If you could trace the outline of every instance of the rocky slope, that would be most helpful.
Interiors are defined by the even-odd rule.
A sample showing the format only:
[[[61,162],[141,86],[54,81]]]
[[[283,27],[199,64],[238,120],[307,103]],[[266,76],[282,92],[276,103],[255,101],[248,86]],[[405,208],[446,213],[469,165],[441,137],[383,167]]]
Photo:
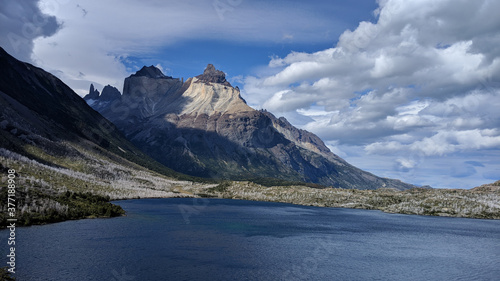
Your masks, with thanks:
[[[15,171],[17,218],[19,224],[42,223],[93,216],[108,216],[119,213],[107,201],[120,198],[189,196],[176,189],[194,183],[173,178],[189,179],[158,163],[143,153],[127,140],[112,123],[88,106],[86,102],[56,77],[32,65],[18,61],[0,48],[0,167],[2,183],[6,183],[8,171]],[[0,200],[0,225],[4,225],[7,213],[6,200]],[[109,89],[102,92],[103,101],[113,97],[113,90]],[[7,199],[7,188],[1,188],[0,195]],[[98,98],[100,94],[93,89],[94,98]]]
[[[312,133],[295,128],[285,118],[277,118],[269,112],[255,110],[248,106],[241,96],[238,88],[233,87],[225,78],[225,74],[209,64],[203,73],[184,82],[164,75],[154,67],[145,67],[125,80],[124,92],[121,98],[102,106],[91,105],[115,124],[131,142],[161,163],[179,172],[202,177],[242,180],[262,178],[278,178],[286,180],[316,183],[328,186],[363,189],[375,189],[383,187],[406,189],[414,186],[396,180],[381,178],[352,166],[329,150],[321,140]]]
[[[484,219],[500,219],[500,190],[493,184],[483,186],[489,188],[479,190],[475,188],[470,190],[458,189],[442,189],[414,188],[401,191],[390,188],[382,188],[374,190],[338,189],[327,188],[321,189],[302,186],[263,186],[249,182],[238,182],[226,181],[214,187],[208,188],[190,188],[186,190],[201,197],[214,197],[231,199],[280,202],[311,206],[379,210],[390,213],[455,217],[477,218]],[[491,191],[490,187],[494,187]]]
[[[500,195],[500,180],[493,183],[481,185],[482,186],[475,187],[472,189],[470,190],[477,192],[486,192],[499,193]]]

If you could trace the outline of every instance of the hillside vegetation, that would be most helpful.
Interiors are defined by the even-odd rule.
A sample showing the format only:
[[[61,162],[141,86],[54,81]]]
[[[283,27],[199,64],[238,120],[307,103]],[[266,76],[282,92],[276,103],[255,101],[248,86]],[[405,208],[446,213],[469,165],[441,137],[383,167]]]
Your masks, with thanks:
[[[119,206],[109,203],[110,200],[140,198],[179,197],[193,196],[181,190],[186,186],[205,186],[210,187],[215,185],[176,180],[153,172],[133,163],[119,163],[103,157],[99,152],[93,153],[84,149],[78,150],[74,144],[63,144],[64,151],[69,152],[63,157],[56,157],[41,150],[37,151],[39,159],[51,159],[50,163],[45,164],[0,147],[0,171],[2,175],[2,186],[7,184],[8,170],[12,169],[16,171],[14,180],[16,187],[15,200],[17,225],[26,225],[50,223],[72,219],[119,216],[125,213]],[[2,227],[6,227],[7,211],[7,187],[0,190],[0,222]],[[118,158],[121,162],[125,160]]]
[[[362,209],[379,210],[390,213],[476,218],[491,219],[500,219],[500,180],[493,184],[481,186],[470,190],[458,189],[439,189],[415,188],[403,191],[392,189],[364,190],[328,188],[318,189],[305,186],[275,186],[267,187],[249,182],[232,182],[228,181],[211,188],[190,188],[189,191],[202,197],[212,197],[249,200],[280,202],[304,205],[324,207],[357,208]]]
[[[124,214],[120,207],[111,205],[108,200],[145,197],[192,196],[175,190],[185,185],[202,184],[205,180],[180,174],[162,165],[140,151],[123,136],[113,124],[94,110],[70,88],[56,77],[40,68],[17,60],[0,47],[0,174],[2,186],[0,190],[0,217],[1,227],[5,227],[6,216],[17,219],[17,225],[27,225],[90,217],[108,217]]]
[[[1,185],[0,216],[1,228],[6,226],[7,216],[17,219],[17,225],[41,224],[72,219],[119,216],[125,212],[108,201],[117,199],[183,197],[215,197],[279,202],[328,207],[362,208],[409,214],[486,218],[500,218],[499,182],[469,190],[407,189],[414,186],[399,181],[380,178],[355,168],[331,153],[317,137],[294,128],[283,119],[272,118],[268,113],[255,111],[241,120],[230,114],[221,120],[219,128],[224,128],[227,137],[239,132],[245,136],[244,141],[228,142],[212,132],[213,139],[207,139],[207,130],[192,130],[197,119],[204,129],[208,119],[201,118],[178,120],[185,129],[180,136],[171,135],[167,130],[156,136],[173,138],[170,144],[159,139],[154,144],[172,154],[167,164],[178,164],[188,156],[191,150],[183,150],[191,136],[191,146],[211,163],[218,159],[217,173],[226,173],[228,168],[242,174],[241,165],[229,164],[255,159],[255,176],[249,177],[243,174],[237,179],[250,178],[255,182],[239,181],[218,182],[181,174],[155,161],[128,141],[113,123],[103,117],[58,78],[32,65],[18,61],[0,48],[0,169]],[[328,174],[341,175],[330,186],[357,187],[364,189],[373,189],[381,187],[395,187],[406,191],[385,188],[373,190],[326,188],[316,184],[300,185],[296,181],[303,181],[302,177],[294,178],[281,171],[282,179],[277,179],[274,172],[266,177],[266,171],[274,166],[268,164],[271,154],[277,162],[289,162],[289,168],[277,170],[300,174],[313,167],[324,167],[312,170],[322,172],[313,177],[320,178]],[[208,66],[206,75],[190,92],[182,88],[182,82],[165,77],[158,83],[168,85],[172,82],[180,87],[178,92],[195,94],[195,88],[218,88],[221,92],[228,91],[222,72],[214,70]],[[210,153],[215,151],[230,158],[251,143],[254,147],[239,156],[245,156],[236,162],[225,162]],[[236,88],[229,91],[241,107],[245,104]],[[127,129],[145,128],[140,124],[133,124],[123,119]],[[165,162],[165,154],[150,153]],[[256,151],[264,151],[262,157],[254,158]],[[158,129],[157,123],[150,123],[152,131]],[[316,148],[313,152],[305,148],[314,144]],[[195,168],[190,161],[186,168]],[[300,164],[293,169],[290,163]],[[220,116],[212,112],[211,116]]]

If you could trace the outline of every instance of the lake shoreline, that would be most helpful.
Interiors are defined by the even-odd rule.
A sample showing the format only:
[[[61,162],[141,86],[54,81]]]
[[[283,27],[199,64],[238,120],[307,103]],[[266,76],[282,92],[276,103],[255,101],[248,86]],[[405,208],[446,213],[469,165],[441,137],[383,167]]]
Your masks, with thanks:
[[[160,198],[149,200],[128,200],[112,201],[128,211],[127,216],[109,220],[83,220],[18,230],[23,242],[18,245],[20,260],[19,280],[34,278],[46,280],[111,280],[120,274],[142,280],[163,280],[166,276],[173,280],[364,280],[374,279],[387,280],[494,280],[498,270],[496,266],[499,257],[495,247],[498,243],[499,222],[492,220],[467,220],[399,215],[342,208],[317,208],[284,203],[225,199]]]
[[[495,202],[500,202],[500,194],[498,189],[481,189],[477,190],[453,189],[440,189],[418,188],[402,191],[390,189],[365,190],[333,188],[319,189],[302,186],[276,186],[266,187],[250,182],[234,182],[222,183],[215,187],[186,189],[191,194],[187,196],[169,197],[154,197],[158,198],[211,198],[267,202],[284,203],[302,206],[351,209],[378,210],[385,213],[427,216],[500,220],[500,205]],[[286,197],[287,193],[297,195]],[[499,206],[487,206],[495,203]],[[330,199],[339,199],[334,202]]]
[[[250,182],[225,182],[215,186],[194,186],[186,188],[181,192],[171,193],[167,196],[160,196],[144,197],[136,196],[110,199],[107,203],[118,206],[112,202],[118,201],[138,199],[194,198],[212,198],[266,202],[285,203],[300,206],[308,206],[330,208],[376,210],[391,214],[399,214],[429,216],[500,220],[500,206],[494,206],[500,202],[500,195],[498,190],[484,189],[478,191],[461,189],[438,189],[416,188],[404,191],[400,191],[389,189],[366,190],[331,188],[319,189],[303,186],[276,186],[266,187]],[[109,218],[126,215],[126,209],[123,213],[118,213],[114,216],[95,216],[91,215],[84,217],[54,221],[42,220],[37,223],[32,223],[25,225],[19,225],[18,227],[49,224],[72,220],[102,218]]]
[[[485,188],[468,190],[462,189],[441,189],[415,188],[402,191],[391,189],[366,190],[333,188],[319,189],[302,186],[276,186],[266,187],[250,182],[226,182],[214,187],[189,191],[196,196],[209,198],[241,199],[255,201],[288,203],[298,205],[322,207],[329,207],[355,209],[378,210],[389,213],[433,216],[484,219],[500,219],[500,188],[490,189]]]

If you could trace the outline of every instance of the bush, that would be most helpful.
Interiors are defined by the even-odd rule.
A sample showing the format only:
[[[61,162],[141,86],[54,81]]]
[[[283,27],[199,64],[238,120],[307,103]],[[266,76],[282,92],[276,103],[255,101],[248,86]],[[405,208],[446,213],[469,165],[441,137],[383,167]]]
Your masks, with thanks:
[[[9,271],[8,272],[8,267],[3,267],[1,268],[0,269],[0,280],[3,281],[8,281],[15,280],[15,277],[12,277]]]

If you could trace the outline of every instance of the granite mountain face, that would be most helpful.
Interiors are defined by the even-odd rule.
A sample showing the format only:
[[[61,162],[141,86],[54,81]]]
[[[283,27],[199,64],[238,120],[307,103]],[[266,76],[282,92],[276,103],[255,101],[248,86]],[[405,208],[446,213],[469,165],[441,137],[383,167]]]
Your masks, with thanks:
[[[95,169],[105,162],[114,163],[127,169],[143,170],[146,168],[158,171],[165,175],[184,177],[160,164],[149,157],[138,149],[122,135],[116,126],[93,109],[69,87],[56,77],[44,70],[27,63],[19,61],[0,48],[0,149],[5,153],[15,153],[51,167],[65,168],[69,171],[86,172]],[[91,95],[87,97],[87,102],[92,101],[104,106],[122,97],[117,89],[110,86],[105,87],[101,95],[92,85]]]
[[[42,69],[16,59],[0,48],[0,167],[2,182],[7,179],[7,172],[15,176],[15,198],[17,225],[43,224],[73,219],[116,216],[125,213],[120,207],[111,205],[108,201],[115,199],[174,197],[193,196],[182,189],[186,188],[201,187],[206,190],[207,184],[194,181],[201,180],[178,173],[160,164],[145,154],[128,141],[115,125],[89,106],[80,96],[56,77]],[[104,107],[122,96],[117,90],[107,86],[101,94],[93,88],[92,94],[87,100],[97,102]],[[5,226],[9,217],[3,211],[0,215],[0,225]],[[2,186],[0,194],[7,199],[7,189]],[[7,201],[0,202],[0,209],[7,209]]]
[[[284,118],[278,118],[264,110],[259,111],[249,107],[241,96],[238,88],[231,85],[225,78],[225,74],[209,64],[203,74],[190,78],[185,81],[165,75],[154,66],[144,67],[136,73],[125,79],[123,94],[120,98],[114,94],[113,99],[104,99],[102,93],[97,99],[92,85],[89,94],[85,98],[91,106],[116,125],[132,143],[159,162],[177,171],[195,176],[239,180],[263,178],[275,178],[292,181],[300,181],[336,187],[366,189],[388,188],[407,189],[415,186],[397,180],[382,178],[354,167],[330,151],[319,137],[307,131],[295,128]]]

